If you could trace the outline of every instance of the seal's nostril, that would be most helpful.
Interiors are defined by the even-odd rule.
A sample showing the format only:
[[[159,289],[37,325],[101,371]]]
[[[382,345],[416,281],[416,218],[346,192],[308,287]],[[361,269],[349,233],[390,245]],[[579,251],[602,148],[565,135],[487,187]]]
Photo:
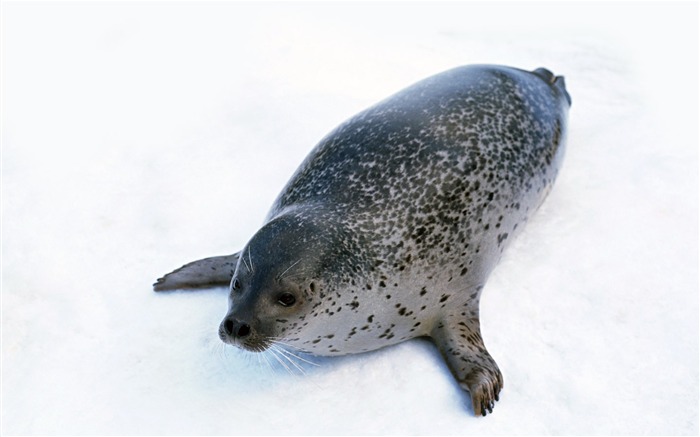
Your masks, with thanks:
[[[223,327],[226,334],[230,336],[233,335],[234,324],[233,320],[229,319],[226,319],[223,324]]]
[[[247,323],[241,322],[233,318],[226,318],[222,324],[222,329],[225,334],[230,337],[236,337],[241,338],[249,336],[251,333],[251,327]]]
[[[240,337],[245,337],[249,335],[251,330],[250,331],[250,326],[246,324],[241,324],[238,328],[237,332],[237,336]]]

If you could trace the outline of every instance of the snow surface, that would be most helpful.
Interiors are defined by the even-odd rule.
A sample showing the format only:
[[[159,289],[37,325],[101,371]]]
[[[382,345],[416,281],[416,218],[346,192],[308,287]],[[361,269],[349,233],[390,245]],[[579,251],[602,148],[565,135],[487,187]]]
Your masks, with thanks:
[[[120,3],[4,3],[2,18],[2,434],[698,434],[698,3],[527,3]],[[257,229],[276,195],[299,163],[322,136],[351,115],[421,78],[467,63],[498,63],[533,69],[542,65],[565,77],[573,99],[566,164],[548,201],[509,250],[487,285],[482,301],[482,327],[486,343],[505,375],[505,388],[492,416],[477,419],[431,343],[417,340],[368,354],[332,359],[318,358],[290,372],[257,356],[222,346],[215,331],[226,310],[226,290],[156,294],[150,290],[154,279],[190,260],[237,251]]]

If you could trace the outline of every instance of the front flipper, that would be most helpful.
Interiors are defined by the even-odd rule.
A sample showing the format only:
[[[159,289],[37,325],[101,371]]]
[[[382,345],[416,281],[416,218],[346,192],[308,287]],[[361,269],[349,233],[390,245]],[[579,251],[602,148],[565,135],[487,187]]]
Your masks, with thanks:
[[[502,375],[497,365],[486,349],[481,336],[478,318],[470,318],[459,315],[448,315],[436,326],[431,335],[452,373],[463,389],[467,390],[470,394],[475,415],[484,415],[492,412],[495,401],[499,399],[498,395],[504,384]]]
[[[203,259],[189,263],[174,271],[158,279],[153,286],[155,291],[161,291],[190,288],[202,288],[218,286],[228,286],[235,270],[240,255],[237,253],[232,255],[213,257]]]

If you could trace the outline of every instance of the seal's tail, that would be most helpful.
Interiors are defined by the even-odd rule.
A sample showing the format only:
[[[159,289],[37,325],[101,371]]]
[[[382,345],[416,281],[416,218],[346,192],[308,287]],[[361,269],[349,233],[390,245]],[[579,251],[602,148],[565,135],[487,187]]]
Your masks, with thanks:
[[[558,89],[560,93],[564,95],[570,107],[572,103],[571,98],[569,94],[566,89],[564,77],[562,76],[556,76],[550,71],[544,68],[538,68],[533,71],[533,73],[541,78],[551,85]]]

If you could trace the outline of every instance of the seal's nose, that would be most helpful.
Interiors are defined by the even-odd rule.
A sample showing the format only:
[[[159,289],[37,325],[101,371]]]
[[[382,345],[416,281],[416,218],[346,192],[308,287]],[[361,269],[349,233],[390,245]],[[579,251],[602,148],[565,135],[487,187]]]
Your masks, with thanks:
[[[251,327],[247,323],[241,322],[235,319],[231,318],[226,318],[222,324],[224,332],[229,336],[234,337],[243,338],[248,336],[251,332]]]

